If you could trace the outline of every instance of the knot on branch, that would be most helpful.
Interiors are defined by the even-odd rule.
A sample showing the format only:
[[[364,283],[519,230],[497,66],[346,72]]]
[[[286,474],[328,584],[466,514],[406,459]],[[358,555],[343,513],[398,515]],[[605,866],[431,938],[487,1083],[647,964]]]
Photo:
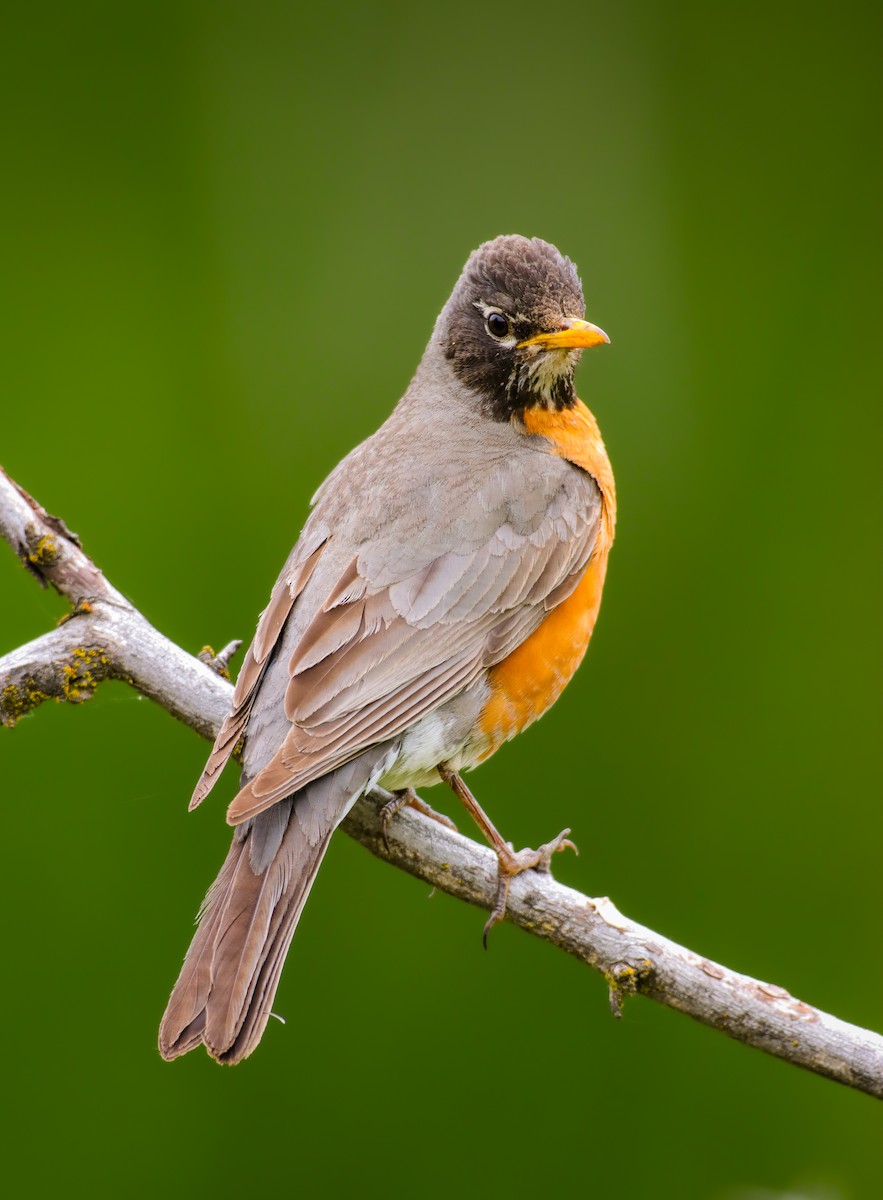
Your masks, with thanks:
[[[222,678],[228,680],[230,679],[229,670],[229,663],[242,645],[241,639],[235,639],[228,643],[221,651],[216,654],[210,645],[204,645],[196,657]]]
[[[25,546],[19,549],[19,555],[24,566],[39,582],[44,589],[48,586],[45,570],[57,562],[59,555],[58,542],[51,534],[40,534],[39,530],[32,526],[26,530],[27,541]]]
[[[35,536],[29,540],[29,550],[27,556],[28,562],[33,566],[39,568],[50,565],[58,559],[58,546],[55,538],[48,534],[40,536]]]
[[[87,616],[92,614],[94,610],[93,605],[89,600],[83,599],[77,602],[70,612],[63,614],[56,623],[56,627],[60,627],[72,619],[78,616]]]
[[[26,524],[14,547],[23,564],[45,589],[48,584],[46,570],[56,564],[60,556],[60,541],[67,541],[80,550],[81,545],[78,535],[71,531],[63,520],[50,514],[28,493],[13,481],[9,481],[37,518],[37,523]]]
[[[608,985],[610,1009],[613,1016],[619,1020],[622,1016],[624,997],[638,994],[642,987],[650,983],[655,973],[655,966],[650,959],[643,959],[636,962],[619,961],[613,964],[605,974]]]

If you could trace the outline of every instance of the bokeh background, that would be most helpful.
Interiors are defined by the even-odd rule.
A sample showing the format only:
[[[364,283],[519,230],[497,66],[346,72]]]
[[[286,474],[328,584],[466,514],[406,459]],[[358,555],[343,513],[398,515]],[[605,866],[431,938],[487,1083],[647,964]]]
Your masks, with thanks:
[[[858,1023],[881,1028],[880,622],[880,12],[876,3],[533,5],[81,3],[7,10],[2,49],[4,310],[0,326],[1,462],[52,511],[62,514],[109,576],[165,633],[192,650],[249,635],[320,480],[346,451],[380,423],[404,388],[468,251],[500,231],[542,235],[580,264],[592,317],[611,333],[612,347],[585,356],[579,390],[599,417],[618,476],[621,516],[601,621],[586,664],[552,715],[472,777],[482,802],[516,844],[535,844],[569,824],[583,853],[558,863],[558,876],[689,946]],[[841,1200],[881,1194],[880,1110],[870,1099],[772,1060],[641,999],[612,1021],[602,979],[508,927],[481,952],[482,915],[380,864],[343,836],[335,839],[295,943],[275,1007],[286,1016],[245,1066],[223,1071],[199,1053],[168,1067],[155,1052],[155,1029],[190,935],[193,916],[228,842],[221,795],[189,817],[185,805],[207,749],[194,734],[120,684],[80,708],[47,706],[0,737],[5,846],[2,891],[5,1176],[15,1195],[84,1190],[95,1196],[309,1195],[480,1196],[525,1192],[737,1199],[786,1195]],[[41,634],[65,609],[0,552],[0,650]]]

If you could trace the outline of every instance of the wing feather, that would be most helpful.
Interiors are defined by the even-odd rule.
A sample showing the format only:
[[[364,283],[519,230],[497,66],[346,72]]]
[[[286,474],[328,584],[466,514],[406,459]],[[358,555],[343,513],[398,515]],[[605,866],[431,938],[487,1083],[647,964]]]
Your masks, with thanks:
[[[597,541],[601,509],[600,491],[592,476],[544,454],[546,466],[525,482],[524,467],[505,460],[452,516],[429,515],[420,537],[413,530],[413,513],[403,506],[386,527],[361,542],[344,540],[337,546],[335,574],[317,576],[300,609],[292,596],[285,619],[265,614],[256,644],[266,663],[272,658],[271,635],[287,649],[284,712],[289,725],[278,734],[279,723],[256,721],[256,730],[271,729],[278,740],[257,757],[259,768],[230,805],[228,820],[237,825],[353,758],[370,745],[394,740],[415,721],[460,693],[525,640],[578,583]],[[249,681],[239,712],[261,702],[260,676]],[[307,557],[302,555],[297,580],[306,572]],[[318,561],[322,548],[315,545],[309,552]],[[345,545],[352,545],[356,553],[343,555]]]
[[[272,591],[270,601],[260,618],[254,639],[247,653],[235,687],[231,711],[222,724],[204,769],[196,785],[189,806],[191,810],[199,806],[214,785],[244,732],[258,687],[274,650],[278,646],[281,633],[296,601],[311,578],[328,540],[327,533],[320,528],[313,536],[301,539],[296,545]]]

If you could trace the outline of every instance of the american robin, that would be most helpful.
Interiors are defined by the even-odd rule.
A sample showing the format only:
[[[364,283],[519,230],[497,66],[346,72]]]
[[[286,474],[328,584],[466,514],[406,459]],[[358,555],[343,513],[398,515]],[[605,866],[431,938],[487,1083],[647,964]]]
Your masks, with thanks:
[[[242,784],[227,813],[235,832],[228,857],[204,901],[198,927],[160,1026],[159,1051],[170,1060],[202,1044],[218,1062],[235,1063],[253,1052],[264,1031],[291,938],[332,834],[359,797],[376,788],[393,793],[386,817],[406,802],[420,805],[412,789],[445,781],[466,805],[499,857],[499,892],[489,925],[504,914],[510,879],[566,844],[565,832],[537,851],[512,852],[460,778],[549,709],[584,657],[598,612],[615,522],[615,490],[611,467],[594,416],[575,395],[572,373],[582,350],[610,340],[584,317],[584,302],[577,270],[555,247],[537,238],[503,235],[473,252],[439,318],[411,384],[387,421],[338,465],[314,496],[312,512],[273,589],[238,679],[232,706],[190,804],[199,805],[242,739]]]

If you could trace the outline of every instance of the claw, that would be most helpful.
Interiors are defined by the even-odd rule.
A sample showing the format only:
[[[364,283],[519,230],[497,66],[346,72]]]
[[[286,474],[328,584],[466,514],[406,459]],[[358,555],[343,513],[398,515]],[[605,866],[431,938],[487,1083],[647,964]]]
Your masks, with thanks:
[[[578,856],[579,852],[578,846],[566,836],[572,831],[565,829],[558,836],[548,843],[540,847],[536,853],[540,856],[534,865],[536,869],[548,874],[551,870],[551,858],[554,853],[570,849]]]
[[[392,819],[400,810],[404,806],[405,800],[402,794],[397,794],[380,808],[379,812],[381,837],[386,853],[390,854],[389,829]]]
[[[482,939],[483,949],[488,950],[488,937],[491,930],[496,924],[504,920],[507,906],[510,886],[512,875],[501,871],[498,876],[498,886],[494,904],[489,917],[483,928]]]
[[[381,829],[381,836],[386,852],[390,853],[389,830],[393,818],[405,807],[412,807],[423,815],[456,832],[458,828],[451,818],[444,814],[436,812],[412,790],[408,788],[394,794],[379,810]]]
[[[489,918],[484,927],[482,938],[484,948],[488,949],[488,936],[491,929],[505,918],[511,879],[527,870],[533,869],[546,873],[551,873],[551,858],[554,853],[567,849],[571,849],[578,854],[577,846],[567,837],[571,830],[565,829],[556,837],[536,850],[524,849],[516,853],[508,842],[498,849],[498,887],[493,907]]]

